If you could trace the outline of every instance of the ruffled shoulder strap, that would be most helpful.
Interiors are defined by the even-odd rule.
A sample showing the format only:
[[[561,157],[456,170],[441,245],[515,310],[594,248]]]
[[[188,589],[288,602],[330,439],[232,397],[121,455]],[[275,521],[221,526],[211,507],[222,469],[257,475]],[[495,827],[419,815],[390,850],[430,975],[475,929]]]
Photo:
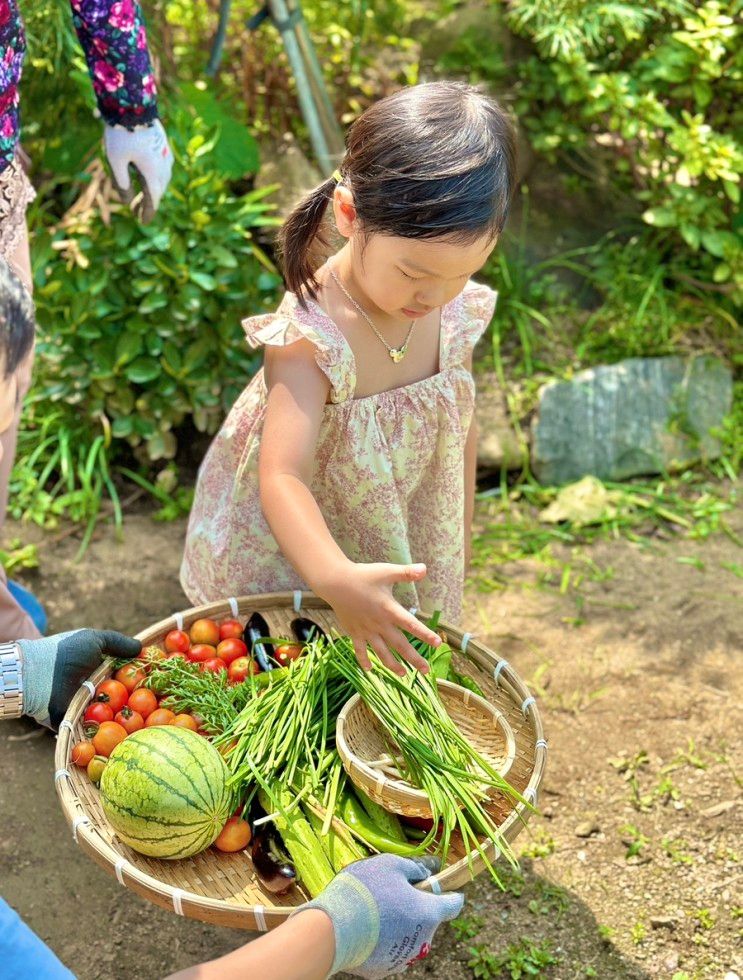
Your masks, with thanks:
[[[302,308],[295,294],[287,291],[276,312],[247,318],[242,321],[248,343],[254,347],[267,346],[287,346],[301,339],[309,340],[314,346],[316,363],[329,379],[331,386],[331,402],[338,403],[353,397],[356,382],[354,358],[350,346],[338,328],[317,304],[308,301],[308,310]]]
[[[493,316],[498,294],[488,286],[469,280],[464,289],[454,300],[442,309],[441,335],[442,341],[441,368],[452,367],[462,364],[472,352],[476,344],[487,328]]]

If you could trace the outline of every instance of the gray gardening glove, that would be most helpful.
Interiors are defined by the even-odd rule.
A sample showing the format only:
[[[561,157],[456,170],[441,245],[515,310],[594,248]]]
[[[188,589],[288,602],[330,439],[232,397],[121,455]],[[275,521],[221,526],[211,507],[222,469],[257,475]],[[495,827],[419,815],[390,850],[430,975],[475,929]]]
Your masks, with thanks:
[[[173,157],[164,128],[158,119],[152,123],[129,130],[121,126],[106,125],[104,132],[104,148],[111,167],[116,188],[124,203],[131,204],[137,191],[132,183],[129,169],[130,165],[134,167],[142,184],[143,198],[140,203],[135,203],[135,213],[143,223],[149,222],[157,210],[162,196],[170,181],[173,164]]]
[[[132,659],[141,651],[141,642],[114,631],[81,629],[36,640],[18,640],[22,658],[23,712],[33,717],[40,723],[57,730],[71,700],[81,684],[106,657]]]
[[[338,874],[328,887],[315,899],[301,908],[320,908],[328,914],[333,924],[336,949],[331,974],[344,971],[367,980],[376,980],[398,972],[429,953],[435,931],[441,923],[456,918],[462,909],[465,897],[459,893],[435,894],[415,889],[412,884],[426,879],[440,867],[438,859],[426,856],[415,860],[384,854],[351,864]]]

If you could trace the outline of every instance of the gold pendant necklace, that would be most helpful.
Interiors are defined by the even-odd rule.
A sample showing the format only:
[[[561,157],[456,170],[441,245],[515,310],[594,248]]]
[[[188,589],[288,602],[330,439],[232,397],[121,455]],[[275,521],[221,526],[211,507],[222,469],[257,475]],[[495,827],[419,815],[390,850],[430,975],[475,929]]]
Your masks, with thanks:
[[[335,282],[345,295],[349,301],[364,318],[368,323],[378,338],[383,344],[387,350],[390,357],[394,363],[399,363],[404,357],[408,350],[409,344],[413,331],[415,325],[415,321],[411,321],[410,328],[403,344],[398,347],[392,347],[388,344],[371,319],[363,309],[350,294],[338,278],[334,271],[330,270],[330,274]]]

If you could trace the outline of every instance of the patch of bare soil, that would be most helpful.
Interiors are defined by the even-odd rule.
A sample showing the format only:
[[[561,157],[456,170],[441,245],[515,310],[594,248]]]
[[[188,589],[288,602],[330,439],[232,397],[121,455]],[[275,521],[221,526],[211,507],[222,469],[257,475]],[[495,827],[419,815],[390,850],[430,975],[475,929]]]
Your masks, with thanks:
[[[505,875],[505,893],[482,877],[468,887],[464,923],[475,935],[462,941],[451,927],[442,928],[431,956],[407,975],[462,980],[472,978],[469,947],[483,944],[495,955],[527,938],[558,962],[519,975],[513,949],[509,968],[481,976],[540,975],[553,978],[723,978],[728,971],[743,972],[740,937],[743,819],[740,776],[743,613],[743,583],[733,569],[740,566],[740,549],[723,534],[703,543],[671,539],[642,546],[620,541],[597,543],[579,554],[555,554],[562,561],[594,563],[577,591],[540,587],[540,568],[526,561],[498,570],[510,583],[502,591],[486,594],[469,587],[465,624],[516,667],[538,696],[549,740],[549,767],[540,802],[542,814],[515,843],[523,858],[521,875]],[[76,849],[64,821],[52,785],[54,738],[23,720],[4,724],[0,733],[0,891],[82,980],[149,980],[231,950],[245,935],[186,920],[152,906],[120,886]],[[70,538],[40,546],[41,569],[24,577],[49,606],[51,631],[86,625],[134,632],[187,604],[177,582],[185,523],[157,524],[142,512],[127,517],[123,544],[107,531],[96,538],[81,564],[72,564],[78,542]],[[27,528],[6,531],[29,540]],[[733,522],[741,535],[743,514]]]

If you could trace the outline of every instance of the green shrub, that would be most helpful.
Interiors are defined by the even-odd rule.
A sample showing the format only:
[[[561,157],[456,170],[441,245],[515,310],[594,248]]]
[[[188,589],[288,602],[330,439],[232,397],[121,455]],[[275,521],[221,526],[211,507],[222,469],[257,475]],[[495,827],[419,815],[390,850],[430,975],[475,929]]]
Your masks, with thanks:
[[[172,183],[151,226],[140,226],[127,208],[113,204],[105,208],[106,184],[101,184],[99,197],[87,208],[73,208],[60,223],[35,232],[33,258],[39,330],[35,376],[19,454],[19,469],[32,460],[37,474],[58,451],[61,439],[69,439],[84,471],[88,452],[101,435],[107,461],[130,458],[132,448],[141,463],[172,458],[177,448],[176,428],[189,418],[200,431],[213,432],[258,365],[260,356],[248,349],[240,323],[243,317],[273,307],[280,278],[254,237],[254,229],[273,223],[265,190],[235,197],[214,163],[217,134],[182,109],[169,113],[169,134],[175,157]],[[22,509],[46,487],[35,478],[15,506]],[[50,487],[58,477],[59,458],[47,474]],[[100,166],[92,179],[102,178]]]
[[[740,84],[743,73],[743,50],[739,20],[741,2],[663,0],[651,5],[638,2],[511,0],[506,20],[513,31],[533,43],[534,54],[518,64],[519,80],[515,108],[535,148],[553,159],[570,160],[590,169],[597,184],[602,180],[624,191],[634,202],[645,223],[653,229],[653,242],[684,267],[685,282],[726,298],[731,305],[743,299],[743,249],[735,216],[739,202],[743,155],[734,135],[741,132]]]

